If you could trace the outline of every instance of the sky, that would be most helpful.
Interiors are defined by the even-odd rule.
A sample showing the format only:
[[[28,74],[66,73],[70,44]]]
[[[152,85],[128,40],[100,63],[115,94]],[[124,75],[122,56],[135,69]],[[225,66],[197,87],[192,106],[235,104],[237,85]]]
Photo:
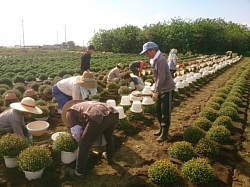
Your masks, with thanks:
[[[228,22],[229,20],[236,23],[247,24],[250,28],[250,0],[161,0],[0,0],[0,46],[8,46],[23,45],[23,37],[25,45],[51,45],[68,41],[73,41],[80,46],[87,46],[89,41],[99,29],[110,29],[120,27],[127,25],[133,25],[141,28],[146,25],[158,23],[158,22],[169,21],[173,18],[179,17],[183,19],[212,18],[221,18]]]

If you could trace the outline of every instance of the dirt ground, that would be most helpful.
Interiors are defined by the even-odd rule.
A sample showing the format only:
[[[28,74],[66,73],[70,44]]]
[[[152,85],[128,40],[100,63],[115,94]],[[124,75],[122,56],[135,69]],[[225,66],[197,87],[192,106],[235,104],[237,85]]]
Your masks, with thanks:
[[[157,160],[164,158],[168,158],[180,167],[180,162],[171,158],[167,154],[167,149],[173,142],[182,140],[183,130],[191,125],[193,121],[197,118],[199,113],[205,105],[206,101],[212,96],[215,90],[223,86],[230,78],[246,59],[244,59],[218,75],[213,77],[205,84],[199,85],[190,92],[185,95],[181,95],[173,101],[174,106],[172,114],[172,123],[170,129],[170,135],[168,141],[163,143],[156,143],[156,137],[151,133],[158,128],[158,126],[155,114],[145,114],[144,119],[140,121],[131,121],[131,128],[124,130],[116,130],[114,135],[115,143],[115,147],[114,164],[108,165],[101,157],[102,148],[96,150],[100,154],[95,154],[91,150],[87,167],[87,174],[83,182],[77,182],[73,180],[65,173],[66,167],[75,168],[75,162],[68,165],[63,164],[60,159],[60,152],[52,151],[53,161],[53,165],[45,170],[42,178],[37,180],[29,181],[24,177],[24,173],[16,168],[10,169],[5,167],[3,158],[0,158],[0,187],[76,187],[80,186],[87,187],[156,187],[148,178],[147,175],[148,166]],[[218,145],[220,149],[220,155],[210,160],[209,161],[216,173],[216,180],[208,185],[210,187],[245,187],[250,186],[250,130],[249,123],[250,119],[249,104],[250,80],[248,80],[248,84],[243,98],[244,106],[239,109],[240,120],[234,122],[235,129],[232,133],[232,137],[234,141],[228,144]],[[34,144],[40,145],[45,144],[51,148],[52,141],[50,137],[54,133],[60,131],[66,131],[66,127],[62,122],[60,114],[54,113],[49,117],[50,128],[43,136],[34,138]],[[191,187],[194,185],[180,176],[179,182],[167,186],[172,187]]]

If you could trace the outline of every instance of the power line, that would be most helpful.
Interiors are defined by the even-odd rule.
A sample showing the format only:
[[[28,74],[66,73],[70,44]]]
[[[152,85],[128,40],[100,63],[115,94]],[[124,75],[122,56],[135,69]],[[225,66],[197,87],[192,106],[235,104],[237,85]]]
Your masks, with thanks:
[[[23,45],[25,49],[25,47],[24,34],[24,32],[23,19],[22,21],[22,25],[23,37]]]

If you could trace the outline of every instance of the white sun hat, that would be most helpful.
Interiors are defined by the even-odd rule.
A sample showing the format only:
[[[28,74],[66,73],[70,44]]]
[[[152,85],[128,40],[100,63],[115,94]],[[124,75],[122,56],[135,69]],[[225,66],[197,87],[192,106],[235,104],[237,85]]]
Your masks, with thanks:
[[[35,106],[35,100],[33,98],[29,97],[25,97],[20,101],[22,102],[11,103],[10,106],[11,108],[21,111],[37,114],[41,114],[43,113],[41,109],[39,107]]]

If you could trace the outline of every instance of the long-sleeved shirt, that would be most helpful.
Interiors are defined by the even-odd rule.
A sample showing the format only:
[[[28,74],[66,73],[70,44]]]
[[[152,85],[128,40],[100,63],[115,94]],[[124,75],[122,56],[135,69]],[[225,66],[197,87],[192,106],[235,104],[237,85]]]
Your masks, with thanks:
[[[140,73],[146,64],[144,61],[135,61],[133,62],[128,66],[131,67],[139,68]]]
[[[166,92],[170,91],[175,89],[175,84],[171,75],[168,65],[168,63],[164,56],[160,53],[157,58],[154,59],[152,67],[153,75],[155,83],[155,91],[156,89],[159,93]]]
[[[119,114],[118,111],[109,105],[105,103],[93,101],[86,101],[84,102],[78,103],[69,108],[68,110],[73,110],[76,121],[77,119],[77,124],[69,124],[69,128],[70,128],[76,125],[83,124],[87,124],[87,117],[89,117],[97,123],[100,124],[105,116],[107,116],[111,113],[115,113]]]
[[[108,82],[115,78],[122,78],[120,76],[120,72],[118,67],[113,68],[111,71],[110,71],[108,75],[107,82]]]
[[[81,58],[81,68],[82,72],[87,71],[85,70],[90,70],[90,64],[91,54],[87,51],[85,52],[84,52]]]
[[[177,59],[178,59],[176,54],[174,53],[170,55],[169,54],[168,61],[168,65],[170,70],[176,70],[176,65]]]
[[[25,125],[24,118],[20,111],[13,109],[8,109],[6,110],[0,114],[0,131],[3,132],[13,132],[22,136],[25,137],[24,133],[23,132],[22,125]]]
[[[72,97],[73,101],[75,99],[79,99],[83,98],[81,96],[80,85],[76,83],[77,78],[82,77],[80,76],[73,76],[75,77],[71,77],[64,79],[63,79],[56,83],[57,86],[60,91],[67,95]]]

